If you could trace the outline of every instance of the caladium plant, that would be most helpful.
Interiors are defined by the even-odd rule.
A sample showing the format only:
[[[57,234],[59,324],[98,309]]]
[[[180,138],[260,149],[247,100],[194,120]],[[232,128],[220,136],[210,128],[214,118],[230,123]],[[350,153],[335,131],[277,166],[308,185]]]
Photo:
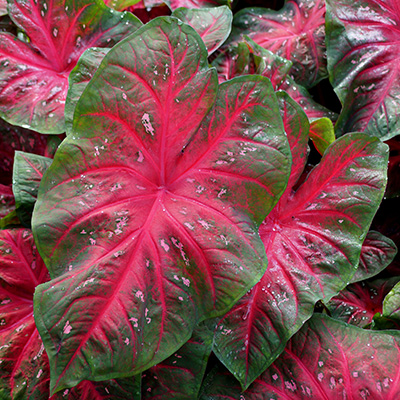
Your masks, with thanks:
[[[64,132],[64,106],[68,88],[68,75],[78,60],[80,55],[90,46],[109,47],[138,28],[142,23],[131,14],[120,14],[108,8],[101,1],[57,1],[49,3],[45,0],[35,1],[13,1],[9,3],[9,15],[18,27],[25,33],[25,41],[6,33],[0,33],[0,115],[10,123],[33,129],[39,132],[60,134]]]
[[[397,399],[399,320],[399,260],[395,256],[400,240],[398,217],[398,142],[395,111],[389,105],[397,73],[390,53],[396,32],[396,6],[393,1],[354,3],[328,1],[327,40],[324,31],[325,2],[312,0],[288,0],[279,10],[276,1],[170,0],[167,7],[159,0],[107,2],[123,14],[109,8],[100,0],[8,1],[9,16],[0,17],[0,114],[0,126],[0,398],[15,400],[114,400],[274,399],[333,398]],[[370,104],[359,104],[365,118],[378,122],[376,138],[371,126],[351,125],[357,104],[351,90],[366,91],[358,77],[377,71],[374,82],[379,88],[392,76],[385,101],[371,107],[386,107],[382,117],[369,115]],[[326,76],[325,49],[328,53],[329,77],[344,107],[340,110]],[[384,61],[370,52],[385,43]],[[368,32],[386,32],[375,40]],[[144,25],[131,12],[142,16]]]

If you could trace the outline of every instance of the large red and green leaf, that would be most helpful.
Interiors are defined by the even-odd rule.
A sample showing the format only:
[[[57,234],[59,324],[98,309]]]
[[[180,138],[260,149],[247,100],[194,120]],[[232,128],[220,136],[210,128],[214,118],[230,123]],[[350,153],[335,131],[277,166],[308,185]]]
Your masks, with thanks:
[[[321,299],[329,299],[346,286],[354,274],[358,264],[362,244],[369,226],[382,198],[386,182],[387,146],[365,134],[351,134],[337,141],[328,148],[321,162],[309,175],[307,179],[296,192],[291,191],[306,164],[306,148],[308,136],[308,126],[295,103],[287,100],[282,106],[285,127],[291,146],[293,159],[292,172],[287,189],[277,205],[260,227],[260,235],[264,243],[269,264],[268,269],[258,284],[245,295],[220,322],[221,329],[216,331],[216,354],[245,388],[276,359],[283,349],[287,341],[313,313],[315,303]]]
[[[222,399],[251,400],[266,399],[281,400],[294,399],[298,400],[313,399],[356,399],[397,400],[400,395],[399,383],[400,371],[398,360],[400,356],[400,335],[398,331],[384,332],[377,332],[365,330],[335,320],[321,314],[316,314],[291,340],[282,354],[271,367],[242,394],[233,381],[223,370],[215,371],[204,390],[201,400]],[[217,397],[223,391],[225,396]]]
[[[37,252],[31,232],[25,229],[0,230],[0,357],[1,361],[0,368],[0,395],[4,398],[31,398],[45,399],[49,396],[40,396],[41,392],[48,394],[49,378],[47,357],[33,318],[33,298],[35,286],[48,280],[48,272],[41,258]]]
[[[354,131],[363,131],[369,134],[386,140],[400,133],[400,120],[398,115],[400,86],[400,76],[398,67],[400,60],[400,48],[399,44],[400,34],[400,12],[398,0],[364,0],[360,2],[355,2],[351,0],[327,0],[327,51],[329,66],[330,78],[336,92],[343,105],[343,109],[335,127],[339,135]]]
[[[280,11],[275,11],[264,8],[251,8],[242,10],[234,16],[231,40],[238,41],[243,35],[247,35],[253,40],[264,48],[293,62],[291,73],[298,83],[307,87],[311,87],[327,75],[325,40],[325,4],[323,0],[289,0]]]
[[[91,46],[110,47],[142,25],[137,18],[130,14],[121,14],[106,7],[100,0],[56,1],[48,3],[46,0],[32,1],[15,0],[9,4],[9,14],[18,27],[24,31],[29,40],[23,41],[9,33],[0,33],[0,111],[0,115],[10,123],[30,128],[41,133],[64,133],[64,106],[68,88],[68,76],[83,52]]]
[[[61,145],[42,182],[33,219],[33,226],[39,249],[54,280],[38,288],[35,295],[36,321],[50,359],[52,370],[52,390],[56,391],[76,385],[82,379],[101,380],[141,372],[171,355],[189,339],[197,321],[223,313],[260,279],[265,270],[265,251],[257,232],[259,225],[278,200],[286,185],[290,168],[290,152],[275,96],[269,81],[262,77],[241,77],[219,86],[215,70],[208,68],[207,51],[201,39],[193,29],[173,18],[157,18],[111,49],[82,95],[75,110],[73,132]]]

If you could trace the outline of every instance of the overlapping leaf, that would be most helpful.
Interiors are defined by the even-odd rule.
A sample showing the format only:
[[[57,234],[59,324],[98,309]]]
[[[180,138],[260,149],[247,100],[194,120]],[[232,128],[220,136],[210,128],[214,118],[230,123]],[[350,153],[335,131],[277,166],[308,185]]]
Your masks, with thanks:
[[[49,2],[45,0],[33,1],[16,0],[10,3],[9,13],[14,22],[26,33],[30,41],[24,41],[7,33],[0,33],[0,115],[10,123],[30,128],[43,133],[64,133],[64,106],[68,88],[68,75],[78,60],[80,55],[90,46],[109,47],[139,27],[142,23],[131,14],[120,14],[108,8],[98,0],[60,1]]]
[[[380,279],[370,282],[359,282],[350,285],[336,296],[330,300],[327,306],[331,313],[331,316],[344,322],[363,328],[370,325],[375,314],[382,312],[382,306],[385,297],[399,280],[400,278],[395,277],[388,279]]]
[[[284,109],[285,128],[291,145],[293,158],[292,174],[286,191],[275,208],[260,227],[260,234],[265,246],[269,264],[268,269],[258,284],[236,304],[220,323],[221,329],[216,331],[216,352],[219,358],[238,379],[245,388],[276,359],[289,339],[313,313],[314,305],[320,299],[329,299],[346,286],[356,270],[365,234],[381,200],[386,182],[387,147],[374,138],[361,134],[348,135],[332,144],[325,153],[321,162],[309,175],[307,179],[294,194],[292,190],[305,165],[308,127],[298,109],[288,101]]]
[[[207,48],[209,56],[225,42],[231,31],[232,18],[232,13],[227,5],[220,7],[199,9],[178,8],[171,14],[183,22],[193,27],[203,40]]]
[[[73,131],[62,144],[42,183],[33,219],[33,227],[40,250],[54,281],[37,289],[35,300],[35,317],[52,365],[52,391],[76,385],[81,379],[106,379],[140,372],[168,357],[188,340],[196,321],[223,313],[261,277],[266,267],[264,249],[257,233],[258,226],[275,204],[286,186],[290,162],[290,153],[274,93],[270,83],[264,77],[242,77],[218,86],[215,70],[208,68],[206,47],[193,29],[173,18],[157,18],[110,51],[82,95],[75,110]]]
[[[263,48],[247,37],[245,42],[241,42],[236,46],[230,46],[213,61],[212,65],[216,67],[219,75],[220,82],[223,82],[234,77],[249,74],[259,74],[269,78],[277,91],[285,91],[300,105],[310,120],[326,117],[335,121],[338,115],[314,101],[307,89],[297,83],[288,75],[292,65],[291,62]]]
[[[243,35],[247,35],[264,48],[293,62],[291,73],[297,82],[306,87],[311,87],[327,75],[325,48],[325,3],[321,0],[312,1],[308,0],[289,0],[279,12],[263,8],[253,8],[245,9],[234,15],[232,41],[239,41]]]
[[[17,151],[15,156],[13,176],[13,192],[15,197],[16,209],[19,219],[24,226],[30,228],[33,209],[35,204],[39,187],[43,174],[52,163],[52,159],[38,155]]]
[[[398,382],[400,378],[400,369],[398,364],[400,345],[400,335],[398,331],[384,332],[377,332],[365,330],[332,319],[323,314],[316,314],[290,342],[278,360],[242,394],[235,385],[223,371],[216,371],[214,381],[208,383],[211,390],[206,390],[201,400],[222,399],[250,400],[263,399],[285,400],[290,399],[302,400],[309,399],[356,399],[397,400],[400,395]],[[221,389],[224,390],[225,396],[217,397]],[[218,394],[215,398],[212,393]]]
[[[334,127],[331,120],[327,118],[321,118],[316,120],[315,120],[310,124],[310,128],[309,135],[311,140],[312,140],[315,147],[320,154],[323,155],[328,146],[335,141]]]
[[[98,68],[101,62],[110,49],[106,48],[97,48],[93,47],[85,51],[79,59],[75,67],[71,72],[69,76],[69,88],[66,100],[64,113],[65,117],[65,127],[67,136],[71,132],[76,104],[84,90]]]
[[[4,217],[15,209],[15,201],[11,186],[10,185],[6,185],[0,184],[0,218]]]
[[[35,286],[48,280],[48,272],[42,260],[36,250],[31,232],[25,229],[0,230],[0,357],[1,361],[0,368],[0,396],[7,398],[25,398],[29,395],[39,399],[47,399],[46,390],[48,394],[49,381],[48,363],[46,354],[33,320],[33,297]]]
[[[397,252],[397,248],[393,241],[389,238],[376,231],[369,231],[362,246],[359,264],[356,272],[352,278],[350,283],[361,281],[372,277],[376,275],[388,266],[393,260]]]
[[[351,0],[327,0],[327,50],[330,74],[330,78],[337,94],[343,105],[343,110],[335,127],[339,135],[354,131],[363,131],[369,134],[386,140],[400,133],[400,121],[398,113],[399,106],[400,78],[398,65],[400,61],[400,31],[399,27],[400,19],[398,0],[365,0],[361,2],[355,2]]]

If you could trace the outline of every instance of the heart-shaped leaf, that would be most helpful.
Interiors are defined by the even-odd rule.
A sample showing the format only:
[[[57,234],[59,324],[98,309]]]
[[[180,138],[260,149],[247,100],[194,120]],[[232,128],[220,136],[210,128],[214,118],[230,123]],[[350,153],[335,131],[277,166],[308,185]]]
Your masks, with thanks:
[[[13,192],[15,197],[16,209],[19,219],[23,225],[30,228],[33,209],[36,202],[39,186],[43,176],[43,174],[51,164],[53,159],[34,154],[17,151],[15,155],[13,175]]]
[[[138,28],[141,24],[137,18],[130,14],[120,14],[106,7],[102,2],[94,0],[63,1],[59,0],[49,3],[45,0],[16,0],[9,3],[9,12],[15,24],[26,33],[30,41],[24,41],[7,33],[0,33],[0,111],[0,115],[10,123],[29,128],[42,133],[61,133],[65,131],[64,122],[64,106],[68,88],[68,76],[83,52],[91,46],[109,47]]]
[[[397,0],[366,0],[361,3],[350,0],[327,0],[327,50],[330,78],[337,94],[343,105],[343,109],[335,126],[336,132],[341,135],[347,132],[362,131],[386,140],[400,133],[400,121],[397,116],[400,105],[400,83],[398,65],[400,61],[399,29],[400,17]]]
[[[247,35],[253,40],[264,48],[293,62],[291,73],[297,82],[306,87],[311,87],[328,75],[327,71],[325,50],[325,2],[321,0],[289,0],[279,12],[263,8],[250,8],[242,10],[234,16],[231,40],[235,42],[239,41],[243,35]]]
[[[73,386],[83,379],[98,380],[138,373],[165,359],[188,340],[196,323],[200,320],[222,314],[260,279],[265,270],[265,251],[257,233],[259,225],[278,200],[286,185],[290,167],[290,152],[272,87],[264,77],[242,77],[218,86],[215,70],[208,68],[207,51],[201,39],[193,29],[174,18],[157,18],[111,49],[82,95],[75,110],[73,132],[62,144],[41,185],[32,223],[40,251],[55,281],[37,288],[35,300],[37,324],[50,359],[53,391]]]
[[[322,314],[315,314],[311,320],[293,337],[280,357],[247,391],[241,394],[234,382],[223,370],[214,371],[214,383],[210,379],[207,383],[212,390],[205,389],[205,394],[200,400],[223,399],[247,400],[270,399],[279,400],[294,399],[298,400],[315,399],[369,399],[380,400],[397,399],[400,395],[398,381],[400,377],[398,364],[400,343],[400,335],[399,331],[383,332],[369,331],[337,321]],[[219,393],[222,388],[226,396],[214,397],[212,393]]]
[[[335,140],[334,128],[331,120],[327,118],[322,118],[315,120],[310,124],[310,128],[309,135],[311,140],[312,140],[315,147],[320,154],[323,155],[328,146],[334,142]]]
[[[375,314],[382,312],[382,305],[385,297],[399,280],[400,278],[396,277],[388,279],[380,279],[370,282],[368,281],[355,283],[350,285],[345,289],[340,292],[338,296],[333,297],[326,305],[330,312],[331,316],[344,322],[364,328],[370,324]]]
[[[358,282],[372,277],[376,275],[388,266],[393,260],[397,252],[397,248],[393,241],[389,238],[376,231],[369,231],[362,246],[359,264],[356,272],[352,278],[351,283]]]
[[[304,149],[309,126],[299,123],[301,131],[290,129],[284,124],[292,150],[293,160],[292,175],[289,181],[288,188],[275,208],[260,227],[260,234],[266,248],[269,267],[259,283],[235,305],[219,323],[224,328],[216,331],[216,354],[245,388],[276,359],[283,349],[287,341],[313,313],[315,303],[321,299],[330,299],[348,284],[358,264],[362,244],[369,226],[382,198],[386,182],[387,146],[363,134],[351,134],[337,141],[328,148],[322,160],[296,192],[292,193],[291,189],[296,182],[306,162]],[[301,118],[299,111],[292,106],[292,112],[287,114],[293,118]]]
[[[198,9],[178,8],[171,14],[183,22],[193,27],[203,40],[210,55],[222,45],[228,37],[231,31],[232,20],[233,18],[232,13],[227,6]]]
[[[142,388],[142,400],[161,399],[178,400],[197,399],[207,364],[208,359],[211,353],[215,326],[215,320],[208,320],[196,327],[191,338],[172,356],[143,373]]]
[[[9,399],[26,398],[32,398],[43,400],[48,399],[49,376],[48,369],[48,360],[33,319],[33,296],[36,285],[48,280],[48,272],[42,260],[36,250],[31,232],[25,229],[0,230],[0,357],[1,361],[0,368],[0,397]]]

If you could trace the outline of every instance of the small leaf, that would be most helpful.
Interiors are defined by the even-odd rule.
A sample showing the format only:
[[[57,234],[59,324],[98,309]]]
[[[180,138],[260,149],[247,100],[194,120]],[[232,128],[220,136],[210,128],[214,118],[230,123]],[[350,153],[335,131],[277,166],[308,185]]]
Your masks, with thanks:
[[[69,75],[69,87],[65,105],[65,127],[67,135],[72,131],[73,117],[77,101],[78,101],[84,90],[98,68],[103,59],[110,49],[106,48],[97,48],[93,47],[86,50],[79,59],[76,65]]]
[[[18,227],[18,228],[22,227],[22,225],[18,217],[16,210],[14,210],[10,212],[5,216],[0,219],[0,229],[9,229]]]
[[[385,297],[397,282],[400,278],[396,277],[388,279],[381,279],[370,282],[368,281],[355,283],[348,286],[337,295],[330,300],[326,305],[330,312],[332,317],[352,325],[358,326],[364,328],[370,324],[375,314],[382,312],[382,305]]]
[[[369,231],[362,246],[359,264],[356,272],[350,281],[353,283],[370,278],[376,275],[388,266],[393,260],[397,252],[397,247],[391,239],[375,231]]]
[[[382,314],[381,317],[388,320],[393,323],[397,330],[400,326],[400,281],[393,288],[386,296],[383,302]],[[374,325],[377,325],[376,321]]]
[[[236,78],[218,87],[215,70],[208,67],[207,51],[199,35],[190,27],[172,17],[153,20],[110,50],[82,95],[75,109],[73,131],[63,142],[41,184],[32,223],[39,248],[54,280],[38,288],[35,295],[35,317],[52,366],[52,392],[73,386],[83,379],[102,380],[136,374],[162,361],[171,355],[189,339],[195,325],[201,320],[222,314],[259,279],[265,270],[265,252],[257,233],[259,225],[278,200],[287,183],[290,161],[289,149],[273,88],[266,78],[257,76]]]
[[[334,142],[335,140],[334,128],[331,120],[327,118],[321,118],[311,122],[309,136],[318,152],[323,155],[328,146]]]
[[[262,47],[294,63],[291,72],[296,82],[308,88],[314,85],[327,76],[327,71],[325,49],[325,3],[321,0],[312,1],[306,0],[288,0],[280,11],[275,11],[264,8],[248,8],[240,11],[234,16],[231,40],[235,42],[239,41],[243,35],[247,35]]]
[[[348,132],[361,131],[385,140],[392,138],[400,133],[400,120],[397,115],[400,104],[399,67],[400,58],[399,45],[400,33],[397,27],[400,22],[400,17],[397,0],[366,0],[361,3],[351,0],[327,0],[327,12],[326,16],[327,32],[327,44],[328,66],[333,87],[343,105],[342,111],[335,126],[337,135],[342,135]]]
[[[233,18],[231,10],[226,6],[220,6],[222,7],[205,8],[199,9],[179,8],[173,11],[172,15],[179,19],[183,22],[193,27],[203,40],[206,46],[209,55],[216,51],[225,41],[228,37],[231,31],[232,20]]]
[[[49,5],[45,0],[33,1],[16,0],[9,3],[9,15],[20,29],[24,31],[29,41],[23,41],[9,33],[0,33],[0,111],[0,115],[10,123],[32,129],[39,132],[59,134],[65,131],[64,120],[64,105],[68,88],[68,75],[77,62],[81,54],[89,47],[111,47],[117,42],[137,29],[141,24],[137,18],[130,14],[120,14],[108,8],[103,4],[94,0],[56,0]]]
[[[28,153],[32,153],[48,157],[53,157],[56,148],[61,141],[57,136],[44,136],[36,132],[11,125],[0,119],[0,146],[2,153],[2,159],[0,165],[0,184],[7,185],[12,185],[13,166],[15,154],[16,151],[23,151]]]
[[[13,192],[15,197],[16,211],[20,221],[26,227],[30,228],[33,209],[36,202],[39,185],[42,179],[44,173],[51,164],[53,160],[49,158],[34,154],[17,151],[15,155],[13,177]]]
[[[230,46],[222,52],[212,61],[211,65],[217,69],[218,74],[218,78],[221,83],[236,77],[249,74],[255,74],[255,68],[254,63],[251,63],[250,52],[248,45],[244,42],[240,42],[237,46]]]

